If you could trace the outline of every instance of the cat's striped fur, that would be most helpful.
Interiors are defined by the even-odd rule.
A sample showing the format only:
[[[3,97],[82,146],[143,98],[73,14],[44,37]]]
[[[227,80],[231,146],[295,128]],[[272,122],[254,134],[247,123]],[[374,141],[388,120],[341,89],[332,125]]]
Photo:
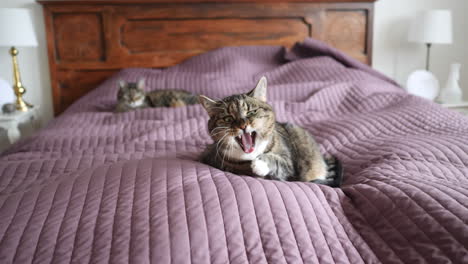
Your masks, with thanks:
[[[276,122],[275,114],[272,108],[266,101],[267,86],[266,78],[262,77],[255,89],[248,93],[230,96],[219,101],[215,101],[204,96],[200,96],[200,101],[209,114],[208,129],[215,143],[209,145],[202,155],[201,160],[205,163],[217,168],[239,174],[262,177],[279,180],[313,181],[315,180],[327,180],[327,166],[317,144],[310,134],[300,127],[290,124]]]
[[[116,112],[124,112],[140,108],[153,107],[180,107],[193,104],[197,104],[198,102],[197,96],[183,90],[168,89],[166,90],[155,90],[147,92],[144,91],[145,84],[144,79],[140,79],[137,83],[132,82],[120,81],[118,94],[117,96],[118,102],[116,106]]]
[[[151,107],[180,107],[184,106],[198,103],[198,97],[186,91],[180,90],[153,90],[155,91],[148,92],[146,96],[151,104]]]

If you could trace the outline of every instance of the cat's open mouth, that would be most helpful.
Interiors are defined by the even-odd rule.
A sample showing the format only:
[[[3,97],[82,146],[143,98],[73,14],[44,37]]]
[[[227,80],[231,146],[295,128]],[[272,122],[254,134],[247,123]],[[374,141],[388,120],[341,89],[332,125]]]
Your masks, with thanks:
[[[240,135],[235,137],[235,139],[238,143],[245,153],[252,153],[254,150],[255,146],[256,132],[254,131],[250,133],[248,133],[244,131],[244,133]]]

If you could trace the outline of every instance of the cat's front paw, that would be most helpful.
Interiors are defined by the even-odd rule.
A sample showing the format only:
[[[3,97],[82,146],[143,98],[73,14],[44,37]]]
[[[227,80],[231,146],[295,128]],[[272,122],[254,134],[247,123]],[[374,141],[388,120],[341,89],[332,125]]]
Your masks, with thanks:
[[[262,160],[257,158],[258,159],[253,160],[251,164],[252,171],[255,175],[263,177],[267,176],[270,172],[270,168],[269,168],[267,163],[266,162]]]

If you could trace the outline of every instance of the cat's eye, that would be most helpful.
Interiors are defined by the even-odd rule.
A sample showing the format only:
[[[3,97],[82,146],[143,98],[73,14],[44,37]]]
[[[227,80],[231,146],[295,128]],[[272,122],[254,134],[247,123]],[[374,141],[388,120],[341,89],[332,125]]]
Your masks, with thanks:
[[[233,117],[231,116],[226,116],[222,119],[226,122],[229,123],[233,121]]]
[[[247,117],[248,115],[249,117],[255,115],[257,113],[258,109],[254,109],[256,110],[252,110],[247,113]]]

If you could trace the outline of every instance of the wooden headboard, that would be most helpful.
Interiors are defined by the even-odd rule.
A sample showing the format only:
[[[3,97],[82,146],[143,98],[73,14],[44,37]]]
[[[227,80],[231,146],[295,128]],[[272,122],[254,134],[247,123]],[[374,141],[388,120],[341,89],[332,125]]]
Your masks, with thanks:
[[[74,101],[120,69],[130,67],[167,67],[178,63],[192,56],[223,46],[248,45],[283,45],[289,47],[296,42],[310,36],[326,42],[365,63],[371,64],[373,15],[373,0],[343,0],[339,1],[323,0],[256,0],[252,1],[240,0],[215,1],[181,0],[39,0],[44,8],[44,12],[55,114],[60,113]]]

